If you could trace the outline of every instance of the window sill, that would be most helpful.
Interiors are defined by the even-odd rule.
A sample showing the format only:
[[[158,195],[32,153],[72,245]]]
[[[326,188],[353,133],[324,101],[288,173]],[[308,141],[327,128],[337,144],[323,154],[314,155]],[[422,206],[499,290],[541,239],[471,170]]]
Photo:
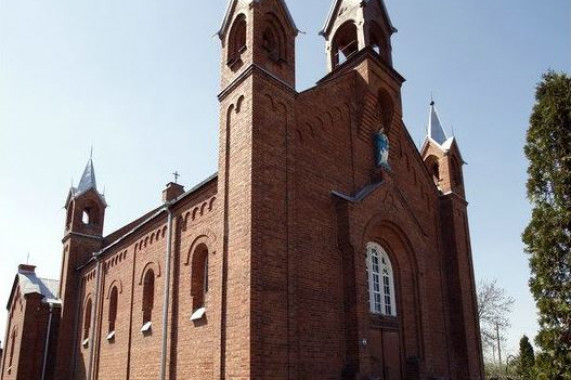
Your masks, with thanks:
[[[150,322],[147,322],[142,326],[141,331],[143,333],[147,333],[151,331],[152,327],[152,322],[148,321]]]
[[[106,340],[110,342],[114,341],[116,333],[115,331],[112,331],[107,335]]]
[[[195,311],[194,312],[190,318],[191,319],[189,320],[193,322],[198,321],[205,317],[205,307],[201,307]]]
[[[397,316],[393,316],[378,314],[371,313],[370,315],[371,327],[376,328],[395,329],[399,329],[399,320]]]

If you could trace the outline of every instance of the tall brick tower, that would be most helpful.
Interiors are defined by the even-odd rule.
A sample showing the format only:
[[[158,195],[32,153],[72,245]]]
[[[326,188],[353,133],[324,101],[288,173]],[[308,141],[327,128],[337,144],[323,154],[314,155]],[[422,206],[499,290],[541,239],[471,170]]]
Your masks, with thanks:
[[[63,255],[59,296],[62,301],[61,317],[56,368],[56,379],[61,380],[73,379],[73,366],[76,349],[78,342],[78,313],[80,302],[80,277],[78,268],[87,263],[92,258],[92,254],[102,248],[105,210],[107,206],[103,195],[98,192],[92,158],[90,159],[85,169],[78,187],[71,187],[67,199],[65,207],[67,213],[63,243]]]
[[[292,122],[295,91],[295,39],[298,31],[284,1],[280,0],[250,1],[231,0],[219,34],[222,44],[222,91],[219,96],[220,104],[220,149],[218,190],[222,201],[224,248],[222,326],[223,342],[221,364],[222,378],[242,378],[246,379],[287,378],[288,352],[287,307],[279,307],[288,297],[287,258],[288,254],[287,237],[288,233],[287,184],[288,179],[287,142],[288,125]]]
[[[456,139],[452,137],[448,138],[444,130],[434,102],[430,102],[427,136],[421,150],[422,157],[435,184],[440,191],[440,206],[441,234],[448,301],[447,315],[449,316],[451,329],[449,333],[450,351],[453,365],[451,369],[453,377],[457,379],[477,378],[481,375],[482,363],[479,327],[476,299],[476,289],[474,277],[467,211],[468,202],[466,201],[462,168],[464,164]]]

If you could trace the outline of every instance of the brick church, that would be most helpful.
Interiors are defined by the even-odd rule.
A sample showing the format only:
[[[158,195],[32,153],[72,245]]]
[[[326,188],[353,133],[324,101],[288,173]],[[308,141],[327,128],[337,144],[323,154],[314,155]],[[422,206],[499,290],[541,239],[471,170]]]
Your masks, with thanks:
[[[464,162],[456,140],[445,133],[433,102],[430,108],[426,140],[419,151],[403,123],[401,89],[404,79],[392,66],[391,35],[396,32],[382,0],[335,0],[321,33],[324,38],[329,73],[308,90],[296,92],[295,42],[298,31],[284,0],[230,0],[219,34],[222,44],[218,172],[189,190],[174,182],[164,188],[162,204],[111,234],[103,235],[106,201],[97,186],[93,164],[90,159],[78,186],[70,189],[67,199],[60,281],[37,278],[33,265],[20,265],[8,303],[9,316],[1,365],[1,380],[162,380],[169,379],[276,380],[483,379],[472,256],[462,169]]]

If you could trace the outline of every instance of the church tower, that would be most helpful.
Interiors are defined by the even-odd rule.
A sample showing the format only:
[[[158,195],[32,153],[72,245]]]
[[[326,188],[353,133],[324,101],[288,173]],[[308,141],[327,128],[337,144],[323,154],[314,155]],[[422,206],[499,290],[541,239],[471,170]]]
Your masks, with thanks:
[[[288,173],[288,135],[294,121],[295,83],[295,41],[298,31],[284,0],[230,0],[219,34],[222,44],[220,110],[220,130],[218,191],[222,206],[220,217],[223,221],[221,334],[222,338],[220,372],[222,378],[260,379],[265,378],[287,378],[288,364],[288,349],[287,308],[282,305],[288,298],[288,274],[285,265],[289,253],[287,244],[288,224],[287,195]]]
[[[451,369],[453,378],[460,379],[478,378],[482,372],[483,365],[477,308],[477,300],[468,222],[467,203],[464,187],[462,168],[464,163],[455,137],[448,137],[442,125],[440,117],[436,109],[435,102],[431,100],[426,138],[421,150],[421,155],[434,182],[440,192],[440,207],[441,237],[446,277],[446,291],[448,300],[447,311],[451,328],[449,332],[450,353],[453,365]]]
[[[75,350],[75,346],[78,342],[77,331],[77,313],[80,300],[80,279],[78,268],[89,262],[94,252],[102,248],[105,210],[107,206],[104,196],[98,191],[93,162],[91,157],[86,166],[78,186],[70,188],[65,206],[66,212],[66,221],[63,242],[63,256],[60,281],[59,297],[62,301],[61,317],[56,368],[56,379],[61,380],[73,379],[72,374]]]

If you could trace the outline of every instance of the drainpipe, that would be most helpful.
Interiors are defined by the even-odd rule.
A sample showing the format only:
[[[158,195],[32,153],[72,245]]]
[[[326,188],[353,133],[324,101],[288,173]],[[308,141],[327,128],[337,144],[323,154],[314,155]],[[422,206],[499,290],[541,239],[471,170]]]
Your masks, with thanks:
[[[53,307],[54,307],[52,302],[49,302],[49,315],[47,331],[46,340],[44,349],[43,362],[42,369],[41,380],[45,380],[46,371],[47,365],[48,353],[50,341],[51,332],[53,315]]]
[[[89,364],[88,375],[87,379],[90,380],[92,379],[92,375],[94,364],[94,356],[95,340],[96,334],[95,332],[96,328],[95,324],[96,320],[96,315],[99,311],[97,306],[99,305],[99,298],[101,278],[101,262],[98,256],[94,256],[97,262],[96,269],[96,277],[97,279],[95,297],[93,298],[92,305],[91,330],[89,339],[90,351],[90,359]]]
[[[171,261],[171,252],[173,213],[167,204],[165,208],[168,214],[167,231],[167,243],[165,258],[165,279],[164,300],[163,313],[162,336],[162,349],[161,356],[160,375],[159,380],[166,380],[167,342],[168,336],[167,332],[168,324],[168,315],[170,291]]]

